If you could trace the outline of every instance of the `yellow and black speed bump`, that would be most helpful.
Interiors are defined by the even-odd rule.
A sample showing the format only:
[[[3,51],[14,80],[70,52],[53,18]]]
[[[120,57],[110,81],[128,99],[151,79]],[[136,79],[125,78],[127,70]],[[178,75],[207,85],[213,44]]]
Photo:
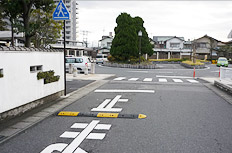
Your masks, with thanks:
[[[146,118],[146,115],[142,114],[127,114],[111,113],[88,113],[74,112],[66,111],[62,111],[57,114],[59,116],[63,116],[78,117],[92,117],[107,118],[126,118],[137,119],[137,118],[141,119]]]

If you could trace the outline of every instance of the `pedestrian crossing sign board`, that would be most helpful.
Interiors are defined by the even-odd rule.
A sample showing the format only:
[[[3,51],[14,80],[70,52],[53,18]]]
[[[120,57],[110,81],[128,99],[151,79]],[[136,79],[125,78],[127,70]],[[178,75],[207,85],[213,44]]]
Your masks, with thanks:
[[[57,6],[54,12],[53,13],[53,19],[56,20],[69,20],[70,19],[70,15],[69,12],[66,7],[62,0],[60,0],[60,1]]]

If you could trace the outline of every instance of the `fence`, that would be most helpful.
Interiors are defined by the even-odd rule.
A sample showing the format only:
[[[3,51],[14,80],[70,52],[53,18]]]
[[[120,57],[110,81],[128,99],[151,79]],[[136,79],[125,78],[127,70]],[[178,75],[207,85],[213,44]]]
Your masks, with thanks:
[[[220,70],[220,80],[224,80],[231,81],[232,83],[232,68],[225,68],[221,67]]]

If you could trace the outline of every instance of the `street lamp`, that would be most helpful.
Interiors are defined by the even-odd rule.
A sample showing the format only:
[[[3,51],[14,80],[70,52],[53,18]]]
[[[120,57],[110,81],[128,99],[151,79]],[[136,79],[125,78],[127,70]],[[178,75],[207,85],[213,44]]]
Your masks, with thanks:
[[[141,42],[142,32],[141,29],[138,33],[139,39],[139,63],[140,65],[140,61],[141,51]]]

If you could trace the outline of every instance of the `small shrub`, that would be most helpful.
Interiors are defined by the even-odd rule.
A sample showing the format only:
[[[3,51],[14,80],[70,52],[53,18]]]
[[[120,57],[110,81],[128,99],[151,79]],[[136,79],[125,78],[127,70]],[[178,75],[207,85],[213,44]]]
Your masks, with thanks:
[[[51,71],[39,72],[37,74],[37,78],[38,80],[43,79],[44,79],[44,84],[46,84],[58,81],[60,77],[61,76],[54,76],[55,72],[53,70],[49,70]]]
[[[192,66],[197,65],[203,65],[205,64],[198,61],[195,63],[194,63],[191,61],[184,61],[181,63],[184,63]]]
[[[4,75],[0,73],[0,78],[4,77]]]

